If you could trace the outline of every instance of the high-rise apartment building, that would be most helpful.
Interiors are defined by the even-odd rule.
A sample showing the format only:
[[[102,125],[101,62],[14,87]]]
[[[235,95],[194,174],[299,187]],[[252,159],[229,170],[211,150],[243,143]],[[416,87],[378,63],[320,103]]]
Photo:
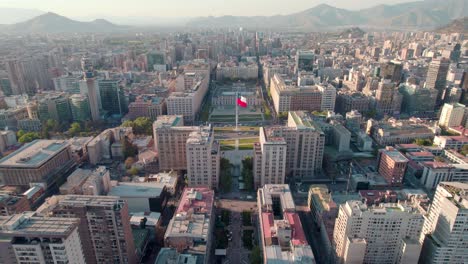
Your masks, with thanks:
[[[418,240],[422,232],[424,222],[424,218],[418,209],[416,204],[406,203],[382,203],[377,206],[368,206],[361,201],[351,200],[340,206],[338,216],[335,225],[333,237],[336,256],[339,263],[353,264],[366,263],[392,264],[397,263],[405,264],[410,263],[416,263],[419,257],[421,249],[421,244]]]
[[[446,79],[449,68],[450,62],[447,58],[443,58],[439,59],[435,59],[430,63],[427,74],[426,83],[426,88],[438,90],[437,103],[440,104],[442,99],[443,94],[446,86]]]
[[[110,196],[67,195],[60,195],[49,198],[36,212],[40,215],[49,216],[66,221],[67,218],[78,219],[78,223],[79,227],[78,231],[81,242],[86,263],[104,264],[119,263],[123,264],[126,263],[133,264],[137,263],[136,252],[131,229],[128,203],[118,197]]]
[[[182,116],[159,116],[157,120],[153,124],[155,151],[156,149],[159,159],[160,170],[187,170],[187,155],[186,148],[187,140],[192,132],[196,131],[200,128],[189,126],[184,126],[184,120]]]
[[[420,239],[424,241],[419,263],[430,264],[441,263],[466,263],[468,256],[467,244],[468,206],[468,184],[459,182],[443,182],[438,185],[432,204],[431,203],[424,226],[424,232]]]
[[[318,89],[321,93],[321,108],[320,106],[321,111],[334,111],[335,107],[336,97],[336,88],[333,86],[328,84],[326,85],[317,85]]]
[[[376,98],[376,109],[378,113],[382,114],[386,114],[390,115],[399,114],[401,109],[401,105],[403,97],[402,96],[395,87],[394,83],[387,79],[380,82],[376,91],[375,100]]]
[[[403,66],[401,62],[399,61],[390,61],[380,65],[380,76],[384,79],[389,79],[392,81],[390,82],[398,83],[401,81]]]
[[[283,137],[276,137],[270,134],[268,129],[261,127],[260,130],[260,142],[254,144],[254,161],[253,168],[255,189],[259,188],[267,184],[282,184],[285,182],[286,168],[286,163],[287,143]]]
[[[202,186],[217,190],[219,181],[220,150],[219,143],[214,142],[214,132],[211,126],[207,126],[205,127],[199,127],[197,130],[190,133],[186,143],[187,171],[188,187],[198,187]]]
[[[12,93],[15,94],[21,94],[26,93],[30,95],[34,95],[38,89],[44,90],[48,90],[53,88],[52,80],[48,72],[48,62],[46,57],[41,55],[36,56],[22,57],[6,61],[6,69],[8,73],[8,77],[10,81]]]
[[[171,93],[169,97],[166,99],[168,115],[183,115],[185,123],[193,123],[197,114],[200,111],[203,100],[208,90],[209,82],[209,72],[208,74],[202,69],[193,68],[194,72],[187,72],[178,76],[176,80],[176,92]]]
[[[442,108],[439,120],[439,125],[445,127],[445,128],[454,127],[460,126],[460,125],[464,126],[466,125],[462,122],[464,119],[466,109],[465,105],[457,103],[453,104],[444,104]]]
[[[4,216],[0,217],[0,234],[3,238],[0,242],[0,263],[19,264],[33,263],[48,264],[70,263],[83,264],[87,263],[84,257],[85,252],[83,250],[81,238],[79,234],[79,219],[75,218],[63,219],[65,218],[35,216],[34,211],[10,216]]]
[[[380,175],[384,177],[388,184],[392,186],[401,186],[403,183],[403,178],[405,174],[407,165],[409,161],[406,157],[397,150],[392,147],[387,147],[387,148],[379,150],[378,157],[378,165],[377,169]]]
[[[284,183],[284,177],[287,175],[301,180],[314,178],[314,175],[321,170],[323,158],[325,139],[325,134],[308,113],[300,111],[289,112],[287,126],[283,127],[279,126],[261,128],[260,133],[260,143],[254,146],[254,178],[257,186],[262,186],[265,184],[279,184]]]

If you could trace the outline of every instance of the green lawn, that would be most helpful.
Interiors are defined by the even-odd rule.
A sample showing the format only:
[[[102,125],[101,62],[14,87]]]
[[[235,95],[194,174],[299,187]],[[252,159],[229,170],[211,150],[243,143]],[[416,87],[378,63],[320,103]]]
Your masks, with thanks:
[[[244,139],[239,139],[239,144],[241,145],[248,144],[252,144],[260,141],[259,140],[258,138],[246,138]]]
[[[239,150],[252,150],[253,148],[254,143],[258,142],[258,138],[247,138],[243,139],[239,139]],[[222,151],[234,150],[236,145],[236,144],[235,140],[221,140],[219,141],[221,148]]]
[[[235,122],[235,115],[213,115],[210,117],[210,121],[215,122]],[[254,121],[262,121],[262,115],[260,114],[254,114],[250,115],[240,115],[239,118],[239,122]]]
[[[230,133],[234,131],[235,131],[235,126],[230,126],[228,127],[215,127],[214,130],[215,132],[220,133]],[[238,129],[238,131],[259,131],[259,127],[247,126],[239,126]]]

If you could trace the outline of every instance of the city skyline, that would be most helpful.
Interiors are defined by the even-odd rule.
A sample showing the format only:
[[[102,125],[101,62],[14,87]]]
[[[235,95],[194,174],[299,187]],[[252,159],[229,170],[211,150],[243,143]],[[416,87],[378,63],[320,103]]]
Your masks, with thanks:
[[[325,4],[339,8],[354,10],[358,10],[372,7],[380,4],[391,5],[407,2],[414,2],[410,0],[363,0],[356,2],[351,2],[343,0],[334,0],[330,1],[316,0],[311,1],[303,0],[296,0],[290,1],[286,7],[282,1],[275,0],[273,1],[266,0],[252,1],[244,0],[224,2],[213,0],[193,1],[183,0],[168,2],[159,0],[155,1],[143,0],[138,0],[124,3],[121,0],[117,6],[115,1],[106,0],[97,2],[86,0],[74,3],[69,1],[53,0],[37,1],[39,0],[25,0],[20,2],[9,0],[2,0],[0,3],[0,8],[34,9],[45,12],[53,12],[62,15],[82,20],[106,17],[122,18],[132,16],[156,17],[167,18],[181,18],[215,16],[262,16],[285,15],[303,11],[321,4]],[[90,11],[90,6],[92,6],[93,11]]]

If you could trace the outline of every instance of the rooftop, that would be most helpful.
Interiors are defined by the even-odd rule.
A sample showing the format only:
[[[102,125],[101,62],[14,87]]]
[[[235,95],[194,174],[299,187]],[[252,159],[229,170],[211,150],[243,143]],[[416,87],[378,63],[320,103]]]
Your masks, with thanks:
[[[403,154],[398,151],[394,149],[391,150],[387,149],[381,149],[383,150],[379,150],[382,152],[392,159],[393,161],[398,162],[408,162],[408,160]]]
[[[182,254],[178,253],[176,249],[170,248],[162,248],[159,253],[154,264],[201,264],[203,263],[203,259],[202,257],[198,255],[186,254]]]
[[[282,208],[286,211],[288,210],[295,211],[295,204],[288,185],[286,184],[266,184],[261,190],[261,197],[262,207],[266,207],[267,211],[272,208],[273,204],[273,197],[279,197],[280,199]]]
[[[25,213],[8,216],[0,216],[0,234],[15,236],[17,235],[35,237],[60,236],[68,236],[78,225],[80,219],[74,218],[46,217],[37,217],[33,216],[34,212],[25,212]]]
[[[164,115],[162,116],[158,116],[157,120],[154,122],[153,127],[158,128],[165,127],[182,126],[183,124],[183,117],[179,115]]]
[[[297,127],[297,129],[310,129],[318,132],[322,132],[322,131],[318,125],[314,122],[311,116],[307,113],[303,111],[293,111],[289,112],[289,118],[288,122],[290,127],[292,123],[295,123],[293,127]]]
[[[135,197],[143,198],[146,197],[159,197],[163,191],[165,187],[163,184],[148,182],[150,183],[121,183],[117,186],[113,187],[109,192],[108,195],[115,196],[126,197],[124,198]]]
[[[48,160],[56,155],[61,151],[69,146],[68,141],[58,140],[36,140],[32,142],[25,145],[19,149],[9,155],[5,157],[0,160],[0,167],[34,167],[38,167],[45,163]]]
[[[189,209],[193,209],[198,213],[210,213],[213,205],[214,196],[214,192],[208,188],[204,188],[200,187],[201,188],[185,188],[180,200],[179,205],[175,213],[189,212]]]
[[[46,213],[51,210],[52,210],[57,206],[88,207],[86,206],[95,207],[106,207],[111,208],[115,211],[119,211],[124,205],[125,201],[116,196],[102,196],[80,195],[56,195],[47,199],[36,212],[39,213]]]

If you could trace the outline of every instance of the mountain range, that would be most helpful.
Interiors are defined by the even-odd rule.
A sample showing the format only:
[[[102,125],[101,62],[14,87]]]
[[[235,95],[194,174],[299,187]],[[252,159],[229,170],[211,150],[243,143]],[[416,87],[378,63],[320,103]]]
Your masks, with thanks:
[[[129,29],[131,27],[125,26],[117,25],[103,19],[98,19],[88,22],[83,22],[70,19],[51,12],[49,12],[22,22],[9,25],[4,25],[0,28],[3,32],[10,33],[78,33],[101,32],[115,32]]]
[[[329,30],[334,28],[355,27],[381,29],[396,29],[400,30],[409,29],[433,29],[449,23],[453,20],[468,16],[468,0],[423,0],[425,1],[410,2],[393,5],[380,5],[365,9],[354,11],[338,8],[325,4],[321,4],[308,10],[288,15],[264,16],[243,17],[239,16],[203,17],[197,18],[189,22],[188,26],[199,27],[225,27],[266,28],[285,29],[313,31]]]
[[[449,24],[438,29],[437,28],[437,32],[442,33],[450,33],[461,32],[465,34],[468,34],[468,17],[464,17],[464,18],[457,19],[453,21]]]
[[[345,29],[358,27],[368,30],[372,29],[413,30],[432,30],[440,28],[456,19],[468,17],[468,0],[425,0],[391,5],[379,5],[369,8],[355,11],[338,8],[325,4],[321,4],[301,12],[286,15],[264,16],[227,16],[213,17],[183,18],[179,21],[172,20],[173,26],[183,26],[193,28],[248,28],[307,31],[341,31]],[[103,19],[98,19],[88,22],[77,21],[54,13],[42,13],[42,11],[31,9],[8,9],[0,8],[0,22],[8,25],[0,25],[0,31],[8,33],[69,33],[100,32],[119,32],[131,30],[142,30],[141,25],[133,27],[118,25]],[[39,15],[22,22],[9,24],[2,21],[1,15],[10,11],[9,18],[17,17],[16,19],[38,13]],[[160,22],[160,27],[171,25]],[[146,22],[152,20],[145,17]],[[126,21],[131,21],[130,16]],[[462,23],[467,21],[463,19]]]

